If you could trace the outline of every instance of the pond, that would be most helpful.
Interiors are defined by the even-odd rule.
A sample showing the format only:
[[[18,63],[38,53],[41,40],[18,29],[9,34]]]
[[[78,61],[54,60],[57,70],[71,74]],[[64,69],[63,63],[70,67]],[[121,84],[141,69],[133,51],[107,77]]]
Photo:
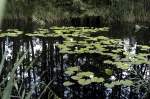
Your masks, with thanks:
[[[4,67],[0,81],[5,79],[9,81],[11,76],[8,74],[12,69],[16,61],[24,55],[25,55],[20,65],[17,66],[15,73],[15,81],[20,89],[20,93],[23,93],[23,88],[27,92],[31,91],[33,98],[42,97],[42,99],[47,99],[48,97],[56,99],[58,98],[67,99],[136,99],[143,99],[148,93],[150,87],[149,82],[149,77],[150,69],[149,65],[150,51],[150,35],[149,28],[141,28],[137,30],[136,27],[132,29],[128,25],[127,27],[121,26],[119,28],[111,27],[93,28],[95,27],[53,27],[49,30],[45,29],[39,29],[32,33],[26,33],[26,34],[21,31],[14,29],[10,29],[5,32],[1,31],[0,36],[0,59],[2,59],[5,52],[5,58]],[[17,95],[15,87],[12,95]]]

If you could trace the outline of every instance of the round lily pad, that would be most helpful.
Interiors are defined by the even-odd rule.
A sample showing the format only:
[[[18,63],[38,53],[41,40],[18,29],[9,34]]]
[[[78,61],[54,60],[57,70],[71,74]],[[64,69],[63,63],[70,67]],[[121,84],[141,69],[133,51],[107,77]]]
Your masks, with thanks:
[[[93,82],[89,79],[82,79],[78,80],[78,82],[79,84],[84,86],[85,85],[91,84]]]
[[[113,73],[111,69],[105,69],[105,73],[108,75],[112,75],[112,73]]]
[[[75,84],[69,81],[66,81],[62,84],[65,86],[70,86]]]

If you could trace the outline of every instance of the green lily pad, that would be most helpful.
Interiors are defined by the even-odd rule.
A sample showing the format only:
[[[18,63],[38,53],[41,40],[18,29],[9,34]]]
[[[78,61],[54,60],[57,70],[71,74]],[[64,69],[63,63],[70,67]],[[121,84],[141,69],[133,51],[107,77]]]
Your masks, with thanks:
[[[105,32],[109,31],[110,28],[108,27],[102,27],[104,28],[99,28],[100,31],[104,31]]]
[[[75,66],[73,67],[69,67],[68,66],[67,71],[75,71],[73,72],[78,71],[80,70],[80,67],[79,66]]]
[[[70,76],[76,73],[73,71],[65,71],[65,75],[66,74]]]
[[[82,79],[78,80],[78,82],[79,84],[84,86],[87,85],[91,84],[93,82],[89,79]]]
[[[121,80],[120,83],[126,86],[132,86],[133,85],[133,81],[129,80]]]
[[[124,70],[129,69],[129,64],[122,62],[115,62],[113,63],[117,66],[116,67]]]
[[[94,75],[94,73],[92,72],[81,72],[77,74],[77,76],[82,77],[89,77]]]
[[[104,78],[100,77],[102,78],[95,77],[91,78],[92,83],[93,82],[98,83],[104,82]]]
[[[65,86],[70,86],[75,84],[69,81],[66,81],[62,84]]]
[[[79,80],[83,77],[77,76],[72,76],[71,78],[74,80]]]
[[[104,63],[109,64],[113,64],[113,61],[109,60],[105,60]]]
[[[142,49],[150,49],[150,46],[142,45],[142,47],[141,45]]]
[[[108,88],[112,88],[117,85],[132,86],[133,84],[134,83],[130,80],[119,80],[121,81],[117,80],[119,81],[114,81],[110,83],[105,83],[104,86]]]
[[[104,86],[108,88],[113,88],[114,86],[114,85],[110,83],[109,85],[109,83],[105,83]]]
[[[112,73],[113,73],[111,69],[105,69],[105,73],[108,75],[112,75]]]

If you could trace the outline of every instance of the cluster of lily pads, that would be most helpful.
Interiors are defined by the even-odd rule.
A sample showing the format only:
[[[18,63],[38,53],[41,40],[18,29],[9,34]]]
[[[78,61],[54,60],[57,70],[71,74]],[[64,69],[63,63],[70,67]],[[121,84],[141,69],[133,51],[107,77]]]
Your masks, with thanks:
[[[8,29],[8,30],[4,32],[0,30],[0,37],[18,37],[18,36],[23,34],[23,31],[19,31],[18,29]]]
[[[108,60],[104,60],[104,63],[107,64],[115,65],[117,68],[125,70],[128,70],[131,65],[133,64],[137,65],[142,64],[150,64],[150,63],[147,58],[150,55],[149,52],[150,47],[145,45],[138,45],[137,49],[141,50],[139,51],[143,51],[145,52],[134,54],[136,55],[130,55],[130,53],[124,51],[124,42],[120,39],[114,39],[107,37],[101,35],[101,32],[105,32],[109,30],[108,28],[104,27],[104,31],[102,28],[96,29],[89,29],[79,28],[76,30],[72,31],[64,29],[65,30],[58,29],[53,31],[57,32],[56,33],[57,35],[58,30],[59,30],[60,34],[63,35],[64,40],[63,43],[57,44],[58,49],[59,47],[59,52],[63,54],[84,54],[84,53],[88,54],[92,54],[94,53],[99,54],[105,57],[105,56],[109,57]],[[70,29],[72,30],[72,28]]]
[[[84,27],[52,27],[48,30],[49,29],[38,29],[32,33],[24,33],[21,31],[15,29],[11,29],[7,30],[4,34],[1,30],[0,35],[0,37],[17,37],[20,35],[22,35],[34,37],[50,37],[54,38],[61,37],[63,41],[59,42],[59,38],[58,40],[59,44],[58,42],[56,45],[59,50],[59,53],[64,54],[74,54],[78,55],[85,54],[97,54],[102,56],[106,58],[103,60],[103,64],[109,65],[109,69],[108,67],[104,70],[106,74],[110,76],[113,75],[114,70],[112,69],[115,68],[121,70],[128,70],[132,65],[149,64],[148,57],[150,56],[149,51],[150,53],[150,46],[144,45],[137,45],[137,49],[140,51],[134,55],[129,53],[130,52],[125,52],[124,47],[124,42],[120,39],[115,39],[107,37],[106,37],[100,34],[104,33],[109,32],[109,27],[97,28],[90,27],[92,28]],[[99,77],[95,76],[95,74],[89,70],[90,71],[83,71],[78,67],[69,67],[65,72],[65,74],[69,75],[71,80],[75,81],[74,82],[68,81],[64,82],[64,86],[69,86],[74,84],[77,83],[81,85],[87,85],[93,83],[101,83],[105,82],[104,86],[108,87],[112,87],[116,85],[127,85],[125,84],[131,85],[133,81],[127,80],[125,80],[115,81],[108,84],[105,80],[104,77]]]
[[[70,78],[79,84],[82,85],[87,85],[93,83],[101,83],[105,80],[104,79],[103,77],[96,77],[93,72],[87,71],[85,72],[81,71],[79,66],[76,66],[72,67],[67,68],[66,72],[65,70],[65,74],[66,74],[72,77]],[[65,81],[63,84],[65,85],[63,86],[70,86],[74,84],[76,83],[74,83],[69,81]]]
[[[150,47],[145,45],[137,45],[137,49],[142,53],[130,54],[129,52],[125,52],[124,47],[124,42],[120,39],[114,39],[107,37],[101,35],[101,32],[109,32],[107,31],[100,31],[102,29],[99,29],[99,31],[93,30],[84,32],[84,28],[83,31],[78,31],[78,29],[71,32],[63,30],[62,29],[62,34],[64,39],[63,43],[57,44],[58,49],[59,47],[59,52],[63,54],[74,54],[78,55],[83,54],[98,54],[106,58],[107,56],[107,59],[103,61],[103,63],[109,65],[109,69],[107,66],[105,70],[104,70],[106,74],[110,76],[113,75],[114,69],[112,68],[114,68],[124,71],[128,71],[130,67],[134,66],[132,65],[150,64],[150,63],[148,60]],[[107,83],[107,82],[105,79],[105,77],[96,77],[94,73],[89,70],[90,71],[84,71],[77,69],[77,67],[70,67],[65,71],[65,74],[70,75],[70,79],[72,80],[68,80],[64,82],[64,86],[69,86],[73,85],[77,83],[81,85],[88,85],[92,83],[103,83],[105,87],[113,87],[116,85],[121,85],[130,86],[134,83],[132,81],[128,79],[112,81],[111,83]],[[58,32],[58,30],[54,31],[57,32]],[[75,69],[76,68],[76,70],[71,70],[74,69]]]
[[[116,81],[112,81],[111,83],[105,83],[104,86],[108,88],[114,88],[112,87],[122,85],[127,86],[132,86],[133,84],[134,83],[130,80],[120,80]]]
[[[71,80],[68,80],[63,83],[64,86],[71,86],[75,84],[78,84],[83,86],[88,85],[94,83],[100,84],[104,84],[105,87],[110,88],[114,87],[115,86],[121,85],[128,86],[132,86],[133,84],[133,82],[132,81],[127,79],[125,80],[121,80],[113,81],[110,83],[105,83],[105,81],[104,77],[99,77],[95,76],[95,75],[94,73],[89,71],[83,72],[80,68],[79,66],[76,66],[72,67],[68,67],[65,72],[65,74],[66,74],[71,77]],[[113,72],[109,69],[105,69],[105,73],[108,73],[106,74],[111,75],[112,73]]]
[[[73,36],[71,35],[75,36],[78,36],[80,34],[81,36],[85,34],[83,33],[87,33],[88,36],[88,33],[100,31],[104,31],[104,32],[109,30],[109,28],[108,27],[98,28],[90,27],[92,28],[84,27],[54,27],[56,26],[52,27],[49,29],[42,29],[40,28],[35,31],[31,33],[24,33],[24,32],[17,29],[9,29],[5,31],[6,32],[0,30],[0,37],[17,37],[21,35],[29,36],[33,37],[31,36],[38,37],[60,37]]]

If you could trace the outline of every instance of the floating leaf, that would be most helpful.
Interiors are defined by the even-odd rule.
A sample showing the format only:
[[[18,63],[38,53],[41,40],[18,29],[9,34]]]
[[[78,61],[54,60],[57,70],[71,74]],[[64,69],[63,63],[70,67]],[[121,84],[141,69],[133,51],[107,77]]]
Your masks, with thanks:
[[[110,60],[105,60],[104,63],[108,64],[112,64],[114,63]]]
[[[73,71],[65,71],[65,74],[67,74],[71,76],[72,75],[76,72]]]
[[[119,80],[117,81],[111,82],[115,85],[121,85],[120,81]]]
[[[62,84],[65,86],[70,86],[75,84],[69,81],[66,81]]]
[[[117,80],[119,81],[114,81],[110,83],[105,83],[104,86],[110,88],[115,87],[113,86],[120,85],[129,86],[133,85],[133,82],[130,80],[119,80],[121,81]]]
[[[99,28],[100,31],[104,31],[105,32],[109,31],[109,27],[102,27],[104,28]]]
[[[142,49],[150,49],[150,46],[142,45],[142,47],[141,45]]]
[[[119,68],[124,70],[129,69],[129,64],[121,62],[114,62],[114,63],[117,67],[118,68]]]
[[[73,67],[69,67],[68,66],[67,71],[79,71],[80,70],[79,66],[75,66]]]
[[[110,69],[105,69],[105,73],[108,75],[112,75],[112,70]]]
[[[81,72],[77,74],[77,76],[82,77],[91,77],[89,76],[93,75],[95,74],[93,72]]]
[[[74,80],[78,80],[82,78],[83,77],[77,76],[72,76],[71,78]]]
[[[102,78],[94,77],[90,80],[93,82],[98,83],[104,82],[104,78],[100,77]]]
[[[115,86],[113,84],[105,83],[104,86],[108,88],[113,88]]]
[[[85,85],[91,84],[93,82],[89,79],[82,79],[78,80],[78,82],[79,84],[84,86]]]
[[[120,83],[126,86],[129,86],[133,85],[133,82],[130,80],[121,80]]]

